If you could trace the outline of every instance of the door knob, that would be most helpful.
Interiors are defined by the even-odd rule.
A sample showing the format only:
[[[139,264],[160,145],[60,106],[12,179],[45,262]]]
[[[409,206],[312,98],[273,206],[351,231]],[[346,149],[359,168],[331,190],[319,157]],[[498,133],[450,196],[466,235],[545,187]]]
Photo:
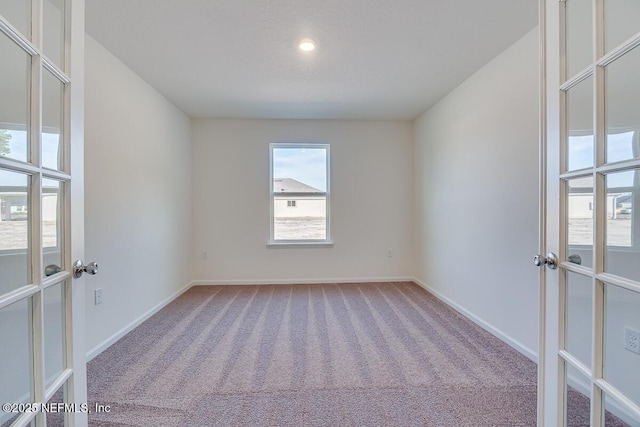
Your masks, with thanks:
[[[61,267],[57,265],[53,264],[52,264],[45,266],[45,277],[48,277],[58,273],[61,271]]]
[[[98,273],[98,265],[96,262],[92,262],[86,265],[85,266],[82,260],[78,260],[74,263],[73,272],[75,278],[79,278],[84,274],[82,273],[87,273],[91,275],[94,275]]]
[[[568,260],[569,262],[581,265],[582,261],[580,255],[576,254],[572,254],[574,255],[569,255]]]
[[[553,270],[557,268],[558,264],[558,260],[557,256],[553,253],[549,252],[546,257],[539,254],[534,257],[533,261],[535,266],[541,266],[546,264],[548,268]]]

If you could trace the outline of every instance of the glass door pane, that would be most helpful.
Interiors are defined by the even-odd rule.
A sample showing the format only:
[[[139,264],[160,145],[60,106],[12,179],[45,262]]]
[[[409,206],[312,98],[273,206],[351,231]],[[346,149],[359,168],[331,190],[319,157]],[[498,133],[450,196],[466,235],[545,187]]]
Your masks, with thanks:
[[[63,283],[59,283],[55,285],[43,290],[44,326],[45,386],[49,386],[65,368],[64,351],[65,338],[64,315]]]
[[[575,357],[587,367],[591,368],[592,350],[592,303],[593,299],[592,294],[592,279],[582,275],[570,272],[567,272],[566,289],[566,306],[565,349]]]
[[[635,49],[608,65],[605,72],[606,134],[606,161],[609,163],[636,158],[640,157],[640,105],[638,101],[640,97],[640,82],[637,78],[640,73],[640,47]]]
[[[622,392],[637,405],[640,405],[640,293],[635,292],[609,284],[605,284],[605,328],[604,379]]]
[[[604,419],[603,424],[604,427],[637,427],[640,423],[634,420],[634,416],[630,413],[611,397],[605,393],[604,400],[604,404],[605,410],[603,414]]]
[[[564,399],[565,405],[565,425],[570,426],[590,426],[590,379],[586,377],[575,368],[567,362],[564,362],[566,367],[565,372],[565,395]]]
[[[567,0],[566,5],[566,58],[567,80],[591,64],[593,60],[592,2],[581,0]]]
[[[594,207],[594,199],[593,176],[567,180],[567,260],[576,264],[592,267],[593,263],[594,228],[593,229]]]
[[[28,149],[30,116],[29,112],[30,84],[30,76],[31,56],[0,31],[0,51],[1,65],[0,92],[2,96],[0,104],[0,156],[26,162],[30,158]],[[0,5],[4,4],[0,0]]]
[[[640,195],[640,170],[630,170],[622,172],[607,174],[605,178],[606,182],[607,210],[605,259],[605,271],[630,279],[640,280],[640,264],[638,264],[638,252],[640,248],[637,235],[640,231],[640,219],[637,207],[637,202]]]
[[[63,134],[62,130],[63,126],[63,91],[64,87],[63,83],[50,72],[43,69],[43,110],[42,114],[43,118],[42,129],[42,165],[47,168],[58,170],[63,170],[63,149],[62,138]]]
[[[640,31],[638,23],[640,22],[640,3],[636,0],[604,0],[605,38],[605,48],[607,52],[625,41]]]
[[[30,250],[30,229],[29,225],[30,219],[30,177],[27,175],[0,169],[0,296],[31,283]]]
[[[51,411],[46,414],[47,427],[61,427],[65,425],[65,412],[61,411]],[[58,408],[63,406],[66,401],[66,393],[64,393],[65,385],[55,392],[51,399],[47,403],[51,406]]]
[[[44,277],[50,276],[60,271],[63,265],[63,239],[64,233],[63,207],[63,198],[62,194],[63,183],[59,181],[50,179],[43,179],[42,192],[42,228],[43,234],[42,239],[44,251],[43,257],[44,263]]]
[[[64,46],[65,4],[65,0],[44,0],[44,38],[44,54],[60,68],[64,70]]]
[[[30,297],[0,309],[0,403],[24,403],[32,401],[31,392],[32,375],[31,366]],[[7,413],[0,410],[0,426],[20,415],[16,413]]]
[[[0,13],[8,22],[11,25],[16,29],[27,39],[31,38],[31,0],[2,0],[0,3]]]
[[[593,99],[593,78],[589,77],[569,89],[566,94],[567,112],[567,136],[566,171],[572,171],[592,167],[594,163]]]

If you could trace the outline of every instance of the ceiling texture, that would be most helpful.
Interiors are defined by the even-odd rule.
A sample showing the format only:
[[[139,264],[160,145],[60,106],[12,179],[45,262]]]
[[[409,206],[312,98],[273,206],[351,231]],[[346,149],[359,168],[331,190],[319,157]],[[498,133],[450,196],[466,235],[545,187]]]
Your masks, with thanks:
[[[414,119],[476,71],[536,26],[538,1],[529,0],[293,0],[86,0],[86,31],[151,85],[191,117],[242,118],[369,119]],[[315,51],[305,54],[296,48],[301,38],[312,38],[318,43]]]

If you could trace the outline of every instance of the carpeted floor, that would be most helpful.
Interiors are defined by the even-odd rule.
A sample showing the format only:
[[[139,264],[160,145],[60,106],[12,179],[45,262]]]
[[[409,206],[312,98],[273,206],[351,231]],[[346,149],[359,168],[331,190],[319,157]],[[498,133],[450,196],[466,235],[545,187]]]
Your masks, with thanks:
[[[190,290],[87,364],[90,407],[97,403],[110,406],[110,412],[89,414],[91,426],[512,426],[536,426],[536,365],[462,316],[413,283],[269,286],[198,286]],[[589,426],[589,400],[572,390],[569,395],[568,426]],[[607,426],[627,425],[607,413]]]
[[[451,309],[413,283],[270,286],[199,286],[191,289],[88,364],[89,401],[111,405],[111,413],[90,414],[91,425],[180,426],[302,426],[306,425],[415,426],[534,426],[536,414],[536,365]]]

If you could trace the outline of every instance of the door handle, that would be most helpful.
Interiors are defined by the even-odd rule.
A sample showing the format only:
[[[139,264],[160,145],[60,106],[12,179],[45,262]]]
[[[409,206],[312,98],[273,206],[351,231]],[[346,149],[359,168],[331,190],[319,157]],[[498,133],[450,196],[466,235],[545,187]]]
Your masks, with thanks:
[[[546,257],[540,254],[536,255],[533,259],[534,265],[538,266],[542,266],[546,264],[549,269],[553,270],[557,269],[558,265],[558,259],[556,254],[549,252]]]
[[[576,254],[572,254],[574,255],[569,255],[568,260],[570,262],[576,264],[581,265],[582,261],[580,255]]]
[[[74,264],[73,271],[74,277],[79,278],[85,273],[92,275],[98,274],[98,265],[96,262],[92,262],[86,265],[85,266],[82,260],[77,260]]]

